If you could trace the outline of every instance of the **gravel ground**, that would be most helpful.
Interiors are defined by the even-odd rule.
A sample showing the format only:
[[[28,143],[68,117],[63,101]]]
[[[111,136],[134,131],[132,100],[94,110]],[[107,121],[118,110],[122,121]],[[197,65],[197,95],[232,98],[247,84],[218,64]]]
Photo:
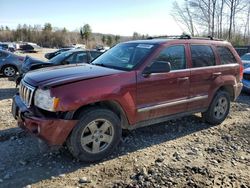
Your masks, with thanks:
[[[115,153],[108,158],[100,162],[93,164],[82,163],[74,159],[64,147],[58,151],[40,151],[36,138],[16,127],[16,123],[10,114],[11,104],[11,98],[16,91],[14,83],[4,78],[0,78],[0,187],[132,187],[233,187],[250,188],[250,182],[250,96],[245,94],[241,94],[237,101],[231,104],[231,111],[229,117],[221,124],[217,126],[211,126],[203,122],[199,114],[135,130],[130,132],[124,137]]]

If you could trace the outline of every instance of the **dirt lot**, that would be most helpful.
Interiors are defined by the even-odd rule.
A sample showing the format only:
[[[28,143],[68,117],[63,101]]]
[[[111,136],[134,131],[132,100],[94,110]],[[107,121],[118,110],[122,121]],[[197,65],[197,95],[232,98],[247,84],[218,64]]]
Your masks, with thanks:
[[[231,104],[231,112],[228,118],[220,125],[212,127],[202,121],[199,115],[195,115],[153,126],[135,130],[124,136],[122,141],[114,154],[103,161],[93,164],[88,164],[80,162],[74,159],[65,148],[58,151],[40,151],[37,143],[37,139],[16,127],[16,122],[12,117],[10,112],[11,108],[11,98],[16,91],[14,83],[4,78],[0,78],[0,187],[117,187],[239,187],[243,188],[250,187],[250,95],[243,94],[239,97],[238,101]]]
[[[40,52],[34,53],[25,53],[17,52],[15,53],[22,56],[26,56],[26,55],[36,58],[44,60],[48,60],[44,57],[45,53],[56,51],[58,49],[46,48],[42,48],[38,51]]]

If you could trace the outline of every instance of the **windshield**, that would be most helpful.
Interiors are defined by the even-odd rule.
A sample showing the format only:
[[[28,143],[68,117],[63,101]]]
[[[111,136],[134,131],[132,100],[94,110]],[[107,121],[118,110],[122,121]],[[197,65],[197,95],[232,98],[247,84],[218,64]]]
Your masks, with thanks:
[[[69,51],[65,52],[64,52],[54,57],[47,62],[49,62],[55,64],[57,64],[64,60],[66,58],[73,54],[73,52],[67,52]]]
[[[241,59],[242,60],[246,60],[250,61],[250,54],[246,54],[242,56]]]
[[[110,68],[122,70],[131,70],[137,65],[147,56],[153,51],[154,45],[150,44],[127,43],[126,43],[122,43],[124,44],[119,44],[112,48],[96,59],[91,64],[98,65]]]

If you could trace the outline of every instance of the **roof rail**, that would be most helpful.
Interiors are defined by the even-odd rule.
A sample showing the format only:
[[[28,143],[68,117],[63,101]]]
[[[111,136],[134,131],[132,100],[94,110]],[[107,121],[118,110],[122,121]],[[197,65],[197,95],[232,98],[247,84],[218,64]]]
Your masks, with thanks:
[[[205,40],[211,40],[220,41],[224,41],[221,39],[215,38],[211,36],[203,37],[191,37],[190,35],[184,34],[186,35],[169,35],[161,36],[149,37],[146,39],[155,39],[160,38],[175,39],[190,39]]]
[[[191,39],[191,36],[189,35],[164,35],[162,36],[149,37],[146,39],[153,39],[162,38],[177,39]]]

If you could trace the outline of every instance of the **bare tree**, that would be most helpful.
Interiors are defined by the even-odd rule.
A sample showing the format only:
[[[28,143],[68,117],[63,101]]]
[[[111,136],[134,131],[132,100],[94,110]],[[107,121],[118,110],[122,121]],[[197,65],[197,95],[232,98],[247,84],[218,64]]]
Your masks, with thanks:
[[[179,4],[175,1],[173,4],[174,9],[171,15],[172,15],[176,22],[180,23],[185,26],[191,35],[194,36],[195,34],[195,28],[193,22],[193,18],[191,10],[189,5],[189,1],[187,0],[185,0],[184,6],[180,7]]]

